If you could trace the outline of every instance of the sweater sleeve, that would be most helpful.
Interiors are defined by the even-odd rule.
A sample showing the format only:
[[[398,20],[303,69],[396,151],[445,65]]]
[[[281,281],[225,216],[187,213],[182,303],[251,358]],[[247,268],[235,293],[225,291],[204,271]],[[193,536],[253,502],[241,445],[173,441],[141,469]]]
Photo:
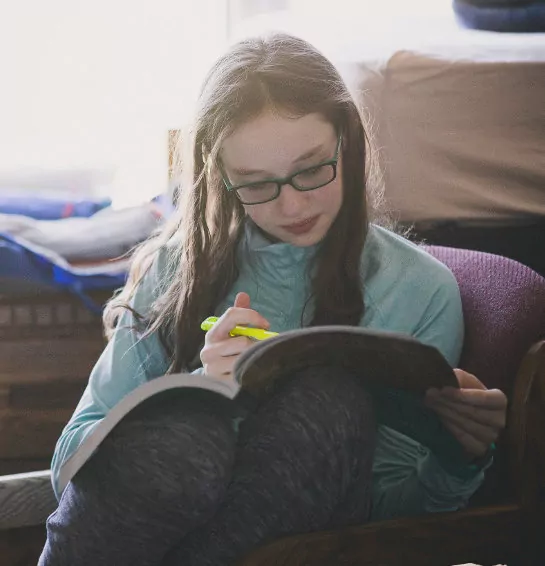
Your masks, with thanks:
[[[373,469],[373,518],[377,520],[435,512],[453,511],[465,507],[471,497],[483,482],[485,467],[463,474],[463,479],[446,472],[430,450],[410,438],[383,425],[379,429]],[[442,276],[420,320],[414,329],[413,336],[423,342],[435,346],[445,357],[454,368],[458,364],[462,346],[464,329],[461,301],[458,286],[454,277],[448,270],[443,270]]]
[[[156,332],[143,338],[135,331],[135,317],[129,310],[125,310],[120,317],[113,335],[104,350],[92,371],[86,388],[72,416],[62,432],[55,448],[51,465],[53,486],[56,496],[59,500],[61,495],[58,489],[58,479],[61,466],[77,449],[85,438],[104,417],[111,408],[136,387],[148,380],[162,375],[167,371],[169,362]],[[130,305],[139,315],[146,316],[148,310],[158,295],[158,290],[166,277],[167,265],[167,252],[160,250],[150,268],[138,286],[132,299]]]

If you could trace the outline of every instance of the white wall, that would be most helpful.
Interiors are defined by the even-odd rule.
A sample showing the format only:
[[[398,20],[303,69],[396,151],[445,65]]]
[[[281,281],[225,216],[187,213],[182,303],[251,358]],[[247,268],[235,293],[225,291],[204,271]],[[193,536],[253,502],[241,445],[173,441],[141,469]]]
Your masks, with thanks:
[[[38,168],[70,170],[91,168],[103,171],[106,187],[118,204],[131,204],[165,190],[167,183],[167,129],[178,127],[189,113],[203,74],[215,57],[225,47],[228,7],[234,15],[242,13],[235,0],[5,0],[0,11],[0,184],[14,172]],[[336,52],[372,55],[373,48],[393,39],[399,41],[403,30],[414,37],[433,29],[429,18],[451,16],[450,0],[292,0],[260,0],[256,5],[258,14],[265,5],[275,5],[274,11],[230,23],[233,39],[267,29],[284,29],[304,36],[334,58]],[[287,9],[278,11],[283,4]]]
[[[226,31],[225,2],[220,0],[18,0],[5,3],[0,12],[0,82],[0,177],[16,170],[38,168],[53,169],[114,168],[110,189],[119,204],[132,203],[162,191],[167,185],[167,129],[179,126],[188,112],[202,75],[223,44]]]
[[[276,11],[241,20],[233,26],[233,35],[238,38],[260,31],[278,29],[299,35],[310,41],[333,59],[340,52],[345,60],[349,57],[351,50],[359,61],[364,57],[372,58],[385,52],[388,48],[408,46],[427,41],[440,42],[446,33],[458,33],[458,25],[452,9],[452,0],[336,0],[332,2],[328,0],[286,0],[287,8],[282,11]]]

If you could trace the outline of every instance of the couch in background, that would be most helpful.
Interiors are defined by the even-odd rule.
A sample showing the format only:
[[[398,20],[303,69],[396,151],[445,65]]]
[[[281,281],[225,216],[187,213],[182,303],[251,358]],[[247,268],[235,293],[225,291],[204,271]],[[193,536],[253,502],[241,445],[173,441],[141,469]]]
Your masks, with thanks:
[[[516,35],[461,31],[451,37],[445,30],[445,43],[401,49],[384,50],[370,59],[362,43],[360,54],[353,44],[350,53],[338,53],[336,59],[369,117],[369,127],[377,157],[382,168],[387,208],[403,227],[413,227],[413,237],[428,243],[487,251],[516,259],[545,275],[545,96],[545,34]]]

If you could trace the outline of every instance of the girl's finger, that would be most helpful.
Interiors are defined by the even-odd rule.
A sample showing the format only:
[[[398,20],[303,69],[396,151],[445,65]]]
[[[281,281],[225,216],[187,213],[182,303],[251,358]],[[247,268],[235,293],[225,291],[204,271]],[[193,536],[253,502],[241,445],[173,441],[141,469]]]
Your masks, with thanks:
[[[469,395],[463,396],[459,396],[455,401],[447,393],[442,393],[435,395],[427,395],[427,400],[435,406],[443,405],[449,407],[469,420],[497,429],[504,429],[506,422],[506,405],[500,402],[492,401],[489,406],[483,407],[477,404],[471,402],[473,393],[482,393],[477,390],[468,390]]]
[[[245,308],[249,309],[251,304],[250,302],[250,298],[248,294],[244,292],[239,292],[236,296],[234,303],[235,308],[236,307]]]
[[[268,321],[256,311],[251,309],[236,307],[230,307],[218,320],[207,334],[206,339],[210,342],[217,342],[229,338],[231,330],[238,325],[247,325],[259,328],[268,329],[270,325]]]
[[[205,346],[201,352],[201,361],[205,361],[210,362],[212,359],[237,355],[243,352],[254,344],[250,338],[243,336],[238,336],[236,337],[231,337],[219,342],[214,342]]]
[[[453,435],[469,454],[479,457],[486,453],[491,443],[480,441],[455,424],[449,421],[445,421],[445,426]]]
[[[233,356],[229,357],[225,357],[217,358],[212,363],[208,364],[202,364],[206,375],[210,375],[217,378],[232,378],[235,363],[238,356]]]
[[[483,390],[487,389],[485,385],[474,375],[461,369],[457,368],[454,371],[460,387],[461,388],[476,389]]]
[[[208,345],[203,348],[203,353],[207,358],[215,357],[217,358],[225,356],[235,356],[242,353],[252,346],[253,343],[251,339],[246,336],[234,336],[220,342],[213,342],[212,344]]]
[[[497,427],[475,421],[465,415],[460,413],[456,409],[444,403],[428,402],[427,405],[435,411],[442,419],[445,424],[449,423],[454,425],[466,434],[471,436],[478,441],[488,445],[496,440],[500,429]]]
[[[471,405],[485,409],[495,410],[498,409],[506,409],[508,404],[507,398],[501,390],[497,389],[482,390],[474,389],[458,389],[447,387],[440,391],[439,395],[447,398],[451,401]]]

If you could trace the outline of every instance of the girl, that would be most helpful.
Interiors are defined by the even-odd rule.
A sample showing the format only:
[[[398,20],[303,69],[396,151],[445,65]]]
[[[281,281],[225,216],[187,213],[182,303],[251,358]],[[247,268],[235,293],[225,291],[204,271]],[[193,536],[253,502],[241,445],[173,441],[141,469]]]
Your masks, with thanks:
[[[58,442],[52,464],[53,482],[60,505],[47,521],[47,538],[40,565],[227,565],[258,545],[281,536],[418,513],[454,510],[463,507],[481,484],[490,459],[489,449],[505,422],[506,400],[501,392],[487,389],[473,376],[456,369],[462,390],[429,391],[428,401],[468,453],[457,474],[447,473],[433,453],[416,442],[374,421],[372,402],[354,375],[333,366],[299,372],[262,404],[243,394],[234,403],[202,390],[181,391],[146,402],[120,423],[61,494],[56,487],[59,468],[116,402],[138,385],[168,372],[189,371],[230,379],[237,356],[252,345],[246,337],[229,337],[229,332],[237,323],[281,331],[307,325],[349,324],[406,333],[438,348],[454,367],[458,362],[463,336],[461,304],[456,282],[449,270],[415,245],[368,220],[371,213],[366,187],[367,139],[358,110],[338,72],[328,60],[305,41],[280,33],[269,38],[241,41],[215,63],[202,87],[192,143],[192,185],[183,189],[176,217],[162,232],[144,245],[136,256],[127,286],[106,308],[105,325],[111,339],[93,371],[81,401]],[[204,337],[199,323],[210,314],[221,315],[219,323]]]

